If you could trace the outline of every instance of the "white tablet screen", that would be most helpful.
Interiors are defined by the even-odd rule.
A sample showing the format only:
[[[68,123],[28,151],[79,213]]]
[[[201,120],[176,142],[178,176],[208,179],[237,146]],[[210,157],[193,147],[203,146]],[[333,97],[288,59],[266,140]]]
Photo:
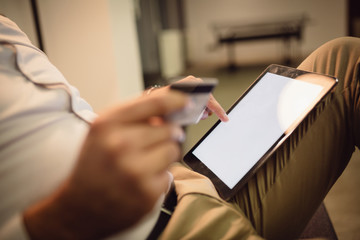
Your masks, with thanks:
[[[235,107],[229,114],[229,122],[219,124],[202,142],[192,153],[199,159],[230,188],[232,189],[254,165],[284,133],[289,127],[304,111],[309,105],[316,98],[323,88],[322,86],[293,79],[268,72],[262,78]]]

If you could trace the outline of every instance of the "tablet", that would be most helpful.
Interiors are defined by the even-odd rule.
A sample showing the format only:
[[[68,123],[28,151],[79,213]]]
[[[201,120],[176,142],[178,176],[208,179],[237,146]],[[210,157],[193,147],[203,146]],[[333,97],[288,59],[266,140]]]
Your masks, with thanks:
[[[194,170],[210,178],[222,198],[227,200],[233,196],[240,188],[244,186],[271,154],[285,141],[301,122],[320,101],[333,89],[337,82],[337,78],[278,65],[270,65],[232,106],[228,111],[229,121],[225,122],[218,121],[195,145],[184,157],[184,162]]]

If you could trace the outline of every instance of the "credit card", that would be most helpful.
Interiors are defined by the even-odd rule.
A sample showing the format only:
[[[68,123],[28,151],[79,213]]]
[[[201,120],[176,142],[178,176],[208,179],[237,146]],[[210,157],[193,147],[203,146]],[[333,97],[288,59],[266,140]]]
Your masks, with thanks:
[[[167,116],[167,120],[171,122],[179,125],[184,126],[197,123],[200,121],[210,97],[211,93],[218,83],[218,80],[215,78],[202,78],[204,82],[181,82],[175,83],[170,85],[170,89],[183,92],[189,96],[190,101],[188,105],[183,109],[179,111],[173,113]]]

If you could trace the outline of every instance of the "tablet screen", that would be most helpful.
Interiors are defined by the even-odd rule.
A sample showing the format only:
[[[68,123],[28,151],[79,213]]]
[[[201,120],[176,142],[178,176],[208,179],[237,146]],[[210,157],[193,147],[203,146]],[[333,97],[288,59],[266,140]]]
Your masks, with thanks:
[[[218,121],[192,149],[185,155],[184,160],[191,168],[209,177],[223,198],[230,198],[236,189],[240,188],[273,151],[282,143],[315,106],[336,84],[336,79],[331,77],[303,71],[277,65],[271,65],[264,72],[250,87],[228,111],[229,121],[225,122]]]
[[[251,90],[236,106],[229,114],[229,122],[219,124],[192,153],[199,159],[225,183],[229,188],[233,188],[239,181],[284,133],[290,126],[303,112],[322,90],[322,86],[296,80],[268,72],[263,76],[262,81],[258,82]]]

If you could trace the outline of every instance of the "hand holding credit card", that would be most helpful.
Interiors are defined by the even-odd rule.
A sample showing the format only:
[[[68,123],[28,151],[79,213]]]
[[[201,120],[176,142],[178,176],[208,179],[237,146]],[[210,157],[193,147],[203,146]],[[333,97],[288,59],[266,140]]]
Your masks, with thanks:
[[[170,85],[170,89],[173,90],[180,91],[188,95],[190,100],[189,104],[185,108],[180,111],[171,114],[167,116],[167,120],[179,125],[183,126],[198,123],[202,116],[205,110],[207,104],[210,98],[210,94],[217,84],[218,80],[214,78],[205,78],[203,82],[178,82]]]

